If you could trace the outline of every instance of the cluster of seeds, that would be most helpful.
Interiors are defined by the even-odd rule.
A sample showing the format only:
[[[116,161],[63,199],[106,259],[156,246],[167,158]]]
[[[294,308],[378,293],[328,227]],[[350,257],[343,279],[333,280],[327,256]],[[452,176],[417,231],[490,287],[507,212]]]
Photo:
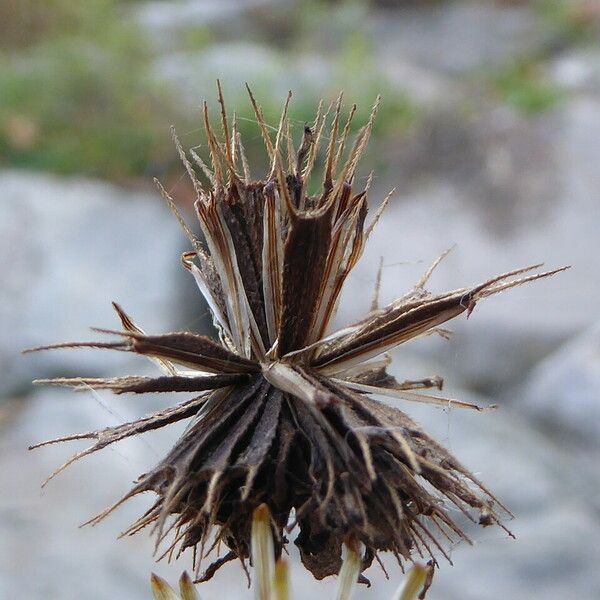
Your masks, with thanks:
[[[327,109],[320,105],[313,125],[305,127],[297,151],[292,140],[287,97],[275,136],[270,133],[260,107],[248,90],[271,166],[264,180],[253,180],[235,122],[228,118],[219,86],[222,132],[217,135],[203,107],[210,167],[193,151],[187,154],[173,136],[196,193],[195,209],[203,237],[197,237],[180,215],[167,191],[160,189],[181,222],[193,248],[181,257],[211,309],[219,339],[187,332],[147,334],[115,303],[123,329],[103,332],[114,335],[114,341],[57,344],[43,348],[94,347],[135,353],[152,359],[162,371],[161,377],[86,378],[56,379],[48,382],[82,388],[110,389],[117,393],[177,392],[193,396],[175,406],[130,423],[44,442],[91,439],[94,443],[59,468],[122,439],[190,418],[188,427],[169,453],[149,472],[142,475],[125,497],[90,522],[96,523],[123,501],[143,492],[155,492],[156,501],[125,534],[153,526],[157,545],[168,539],[163,555],[176,556],[191,548],[197,581],[207,579],[226,561],[250,558],[252,514],[262,503],[269,508],[275,556],[279,557],[297,525],[295,540],[305,567],[318,579],[341,571],[343,544],[361,546],[361,573],[383,552],[392,552],[401,564],[415,555],[445,555],[444,542],[469,539],[448,510],[450,504],[483,526],[501,523],[502,505],[482,483],[404,413],[372,398],[371,393],[446,406],[450,400],[424,391],[443,386],[440,377],[400,382],[387,373],[388,351],[419,336],[445,332],[440,325],[472,309],[483,298],[557,271],[523,275],[540,265],[508,272],[477,285],[439,294],[429,293],[424,287],[438,260],[409,293],[381,308],[376,301],[362,320],[333,332],[331,327],[343,286],[388,201],[388,196],[368,223],[367,200],[371,176],[364,189],[355,190],[357,166],[368,141],[379,101],[351,144],[349,137],[355,106],[342,118],[342,96]],[[323,157],[322,191],[308,195],[307,186],[321,149]],[[227,550],[202,572],[201,561],[216,546]],[[451,401],[456,406],[482,410],[467,402]]]

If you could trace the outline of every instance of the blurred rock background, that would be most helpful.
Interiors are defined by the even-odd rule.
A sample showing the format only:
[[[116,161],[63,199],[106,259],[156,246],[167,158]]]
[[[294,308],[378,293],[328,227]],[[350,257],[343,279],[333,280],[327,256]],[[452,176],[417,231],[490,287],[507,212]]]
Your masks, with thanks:
[[[376,169],[372,207],[395,185],[398,190],[346,292],[338,320],[345,324],[368,308],[380,255],[384,258],[382,301],[405,292],[442,250],[456,246],[431,280],[434,291],[463,286],[510,268],[543,261],[549,266],[574,265],[569,272],[481,303],[469,320],[455,322],[452,341],[428,338],[398,350],[393,369],[401,378],[443,374],[448,395],[501,404],[499,412],[483,414],[403,406],[446,444],[508,503],[517,518],[508,523],[517,541],[498,531],[473,532],[477,546],[452,549],[453,567],[442,563],[429,596],[432,600],[591,599],[600,597],[600,316],[600,4],[599,0],[297,2],[290,0],[90,0],[80,4],[67,0],[0,0],[0,598],[69,599],[148,598],[151,569],[173,581],[188,562],[154,565],[145,535],[115,542],[116,536],[150,500],[142,497],[94,529],[76,527],[117,498],[173,441],[176,431],[134,440],[77,464],[41,492],[39,484],[72,450],[64,446],[27,453],[28,444],[60,434],[99,428],[148,412],[173,399],[135,399],[31,388],[30,379],[55,375],[147,372],[144,362],[89,351],[20,356],[23,347],[89,336],[87,326],[114,326],[109,301],[118,300],[149,331],[176,329],[208,330],[207,310],[177,261],[186,241],[150,184],[157,175],[188,210],[192,195],[170,140],[168,125],[174,124],[187,148],[203,142],[200,107],[205,98],[214,109],[214,79],[221,78],[230,110],[235,111],[258,177],[265,158],[242,83],[248,80],[274,125],[287,89],[295,91],[292,113],[299,135],[320,97],[330,101],[342,88],[364,118],[378,92],[384,100],[362,175]],[[239,565],[231,565],[201,590],[204,598],[248,598]],[[388,599],[401,577],[390,563],[391,581],[372,568],[373,588],[357,590],[355,599]],[[293,585],[298,598],[331,597],[335,582],[316,583],[293,567]]]

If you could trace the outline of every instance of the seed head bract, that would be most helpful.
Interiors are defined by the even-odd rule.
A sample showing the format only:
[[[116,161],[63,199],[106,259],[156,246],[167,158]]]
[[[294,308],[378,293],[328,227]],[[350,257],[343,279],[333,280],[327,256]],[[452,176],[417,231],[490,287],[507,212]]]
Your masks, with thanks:
[[[483,526],[502,524],[503,505],[471,472],[404,413],[370,396],[374,394],[447,406],[449,400],[425,390],[442,387],[440,378],[400,382],[386,372],[389,351],[422,335],[445,332],[440,326],[463,313],[469,314],[480,299],[561,270],[529,274],[540,265],[510,271],[479,284],[439,294],[431,294],[424,287],[437,261],[412,290],[383,308],[375,303],[363,319],[336,331],[330,330],[342,289],[386,203],[368,220],[367,189],[355,189],[357,166],[369,140],[379,101],[352,142],[350,138],[354,108],[343,118],[341,96],[327,109],[320,104],[313,124],[305,126],[297,148],[292,141],[287,99],[273,136],[252,93],[248,91],[271,167],[263,180],[253,180],[235,120],[229,120],[219,85],[221,132],[213,130],[206,103],[203,108],[209,164],[193,151],[186,153],[174,134],[175,145],[196,192],[195,209],[203,239],[195,237],[160,183],[159,189],[177,215],[192,246],[181,260],[195,280],[212,313],[219,339],[187,332],[148,335],[115,303],[122,330],[99,332],[113,336],[111,341],[60,344],[39,349],[88,347],[131,352],[151,359],[162,373],[154,377],[85,378],[55,379],[44,383],[112,390],[116,393],[179,392],[185,401],[133,422],[36,444],[88,439],[93,443],[56,470],[117,441],[186,419],[190,422],[169,453],[151,470],[141,476],[124,498],[90,521],[95,524],[126,499],[149,490],[156,495],[153,505],[125,532],[132,535],[149,526],[156,539],[157,556],[178,557],[186,548],[192,551],[196,580],[208,579],[226,561],[251,559],[252,515],[261,504],[268,507],[275,558],[291,540],[293,528],[303,564],[318,579],[340,572],[343,545],[362,548],[362,572],[383,552],[392,552],[401,564],[416,555],[445,556],[448,542],[469,539],[454,519],[455,508]],[[324,158],[322,188],[315,196],[307,194],[307,185],[321,149]],[[217,545],[227,550],[206,567],[204,559]],[[454,405],[476,410],[481,407],[453,400]]]

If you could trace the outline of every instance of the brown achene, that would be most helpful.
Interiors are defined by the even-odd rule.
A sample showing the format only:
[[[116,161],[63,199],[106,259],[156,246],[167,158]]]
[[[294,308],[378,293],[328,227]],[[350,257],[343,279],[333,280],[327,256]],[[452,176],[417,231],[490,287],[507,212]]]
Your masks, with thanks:
[[[515,270],[474,286],[434,295],[424,287],[439,259],[410,292],[381,309],[375,304],[364,319],[331,334],[330,327],[345,280],[361,256],[367,240],[390,196],[366,227],[368,189],[354,191],[357,165],[368,142],[379,100],[352,145],[348,138],[356,106],[342,119],[342,95],[326,110],[320,104],[313,126],[306,126],[298,151],[293,147],[288,116],[289,94],[273,140],[261,110],[248,90],[271,164],[266,180],[252,180],[236,123],[228,120],[219,84],[222,133],[217,137],[204,104],[204,120],[211,165],[207,166],[192,150],[189,156],[173,138],[197,195],[195,206],[204,240],[193,234],[160,184],[161,192],[176,213],[193,247],[181,257],[210,306],[219,340],[187,332],[148,335],[115,303],[123,331],[99,330],[115,336],[115,341],[59,344],[36,349],[90,347],[132,352],[152,359],[164,373],[158,377],[45,379],[44,383],[108,389],[117,393],[186,392],[194,398],[130,423],[48,441],[33,447],[70,440],[91,439],[93,444],[70,459],[51,476],[78,459],[125,438],[189,418],[191,423],[169,453],[148,473],[141,476],[123,499],[90,521],[95,524],[125,500],[146,490],[156,493],[155,502],[124,534],[133,534],[152,524],[157,546],[168,538],[165,556],[192,548],[197,580],[208,579],[227,560],[249,558],[252,512],[264,502],[270,510],[276,555],[280,554],[294,525],[300,531],[295,539],[304,565],[317,579],[340,572],[342,544],[363,544],[363,571],[380,552],[392,552],[401,563],[415,555],[446,555],[443,542],[468,539],[447,509],[452,505],[483,526],[502,525],[500,511],[508,511],[481,482],[403,412],[371,398],[369,394],[482,410],[477,406],[425,393],[425,388],[441,388],[441,377],[400,383],[386,372],[389,350],[418,336],[444,332],[438,326],[472,309],[480,299],[562,270],[525,275],[541,265]],[[305,191],[322,144],[325,159],[322,192],[312,197]],[[220,541],[229,549],[202,574],[201,561]]]

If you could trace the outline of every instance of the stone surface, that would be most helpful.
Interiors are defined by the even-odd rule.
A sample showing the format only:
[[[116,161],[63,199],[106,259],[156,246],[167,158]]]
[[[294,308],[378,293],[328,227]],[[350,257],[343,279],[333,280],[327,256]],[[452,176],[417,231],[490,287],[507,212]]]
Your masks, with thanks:
[[[509,399],[518,398],[515,408],[566,453],[576,458],[577,464],[573,471],[574,477],[573,485],[581,498],[585,498],[594,507],[596,514],[600,514],[600,499],[597,492],[600,486],[600,470],[598,466],[600,453],[600,322],[567,342],[551,355],[535,366],[523,384],[519,386]]]
[[[450,410],[403,404],[403,408],[447,446],[461,462],[475,473],[516,516],[505,523],[517,538],[509,539],[501,530],[471,530],[476,546],[459,545],[452,553],[453,566],[441,563],[431,594],[432,598],[501,600],[508,598],[522,600],[572,597],[592,599],[600,592],[600,578],[594,565],[600,558],[600,548],[596,541],[600,531],[600,521],[592,498],[584,496],[578,482],[578,473],[583,466],[576,454],[570,453],[533,429],[518,412],[503,407],[496,412],[480,413],[456,409]],[[483,405],[491,401],[448,388],[448,395],[477,402]]]
[[[226,43],[218,43],[203,51],[183,51],[166,54],[155,61],[151,72],[155,80],[166,87],[168,93],[192,114],[198,113],[203,100],[213,101],[215,93],[215,80],[221,80],[226,96],[226,102],[230,111],[235,107],[249,108],[249,100],[243,82],[248,82],[253,89],[262,105],[275,106],[278,115],[288,91],[293,90],[292,109],[292,123],[298,125],[293,118],[294,107],[310,108],[310,115],[321,97],[336,96],[343,87],[348,96],[366,105],[374,101],[377,92],[370,89],[376,82],[386,81],[379,78],[378,70],[361,71],[349,79],[347,70],[342,69],[331,57],[322,55],[311,48],[307,48],[298,53],[286,54],[265,44],[252,41],[240,40]]]
[[[39,484],[78,447],[51,447],[41,451],[27,452],[28,445],[43,438],[102,427],[131,417],[134,409],[126,404],[117,407],[108,396],[101,404],[90,394],[74,395],[64,390],[45,391],[39,393],[32,402],[22,401],[14,407],[9,421],[4,421],[0,437],[1,455],[0,530],[0,597],[21,597],[30,599],[59,598],[69,600],[84,597],[97,600],[112,598],[144,599],[150,597],[148,579],[152,565],[152,545],[145,536],[117,541],[116,537],[144,506],[144,501],[128,506],[100,527],[77,529],[79,525],[119,498],[147,464],[157,458],[153,441],[151,449],[139,439],[77,465],[42,490]],[[151,409],[145,402],[141,413]],[[163,568],[160,572],[176,574]]]
[[[550,74],[552,78],[557,84],[571,92],[583,92],[597,94],[600,92],[600,50],[596,47],[573,50],[560,55],[550,64]]]
[[[0,397],[10,391],[28,388],[31,379],[57,374],[95,374],[119,363],[120,356],[98,351],[59,351],[22,356],[22,349],[61,341],[94,339],[89,326],[116,327],[118,323],[110,303],[117,300],[144,328],[158,332],[167,330],[178,322],[180,315],[175,309],[179,286],[186,275],[178,266],[180,253],[184,248],[185,240],[175,220],[156,194],[129,191],[110,184],[76,178],[68,179],[26,172],[4,171],[0,173],[0,317],[0,371]]]
[[[286,73],[287,59],[266,45],[243,41],[235,43],[216,44],[201,52],[175,52],[165,55],[157,60],[153,68],[154,77],[157,81],[164,82],[177,98],[192,110],[197,110],[203,99],[213,98],[216,79],[220,79],[228,95],[227,100],[228,104],[236,102],[236,94],[240,101],[245,93],[242,82],[247,81],[257,88],[272,90],[272,97],[284,97],[289,89],[286,85],[290,80]]]
[[[482,168],[460,177],[448,178],[445,170],[436,169],[403,188],[379,224],[349,284],[338,318],[340,326],[361,315],[370,303],[369,288],[374,284],[378,258],[384,256],[382,302],[388,302],[408,290],[441,251],[457,245],[433,276],[429,289],[443,291],[472,284],[517,267],[544,262],[547,269],[570,264],[572,269],[549,280],[538,282],[482,302],[466,324],[464,316],[449,326],[457,333],[449,345],[430,338],[411,344],[410,349],[436,358],[446,371],[452,371],[462,379],[462,385],[488,390],[521,379],[533,364],[558,347],[560,343],[597,319],[597,307],[600,303],[600,264],[596,258],[600,250],[598,189],[600,181],[597,166],[600,131],[600,98],[584,96],[571,100],[545,122],[543,135],[536,134],[529,145],[537,151],[519,152],[520,133],[516,122],[500,146],[492,142],[476,146]],[[504,171],[485,167],[486,163],[504,155]],[[370,194],[373,203],[387,192],[380,188]],[[391,187],[397,182],[392,173],[387,175]],[[513,197],[504,192],[513,189]]]
[[[533,420],[565,442],[570,441],[572,446],[594,446],[600,451],[600,323],[596,323],[585,332],[571,340],[535,367],[521,388],[520,399],[520,410]]]
[[[539,28],[539,22],[531,8],[527,6],[501,7],[491,3],[469,2],[443,2],[391,12],[382,11],[375,21],[376,38],[382,54],[392,56],[399,55],[419,65],[452,75],[461,74],[499,64],[537,48],[542,38]]]
[[[138,2],[131,10],[135,20],[148,34],[149,39],[160,36],[176,34],[178,30],[206,25],[213,25],[225,22],[231,19],[238,19],[244,12],[266,4],[266,0],[205,0],[198,2],[191,0],[178,0],[166,2],[159,0]]]

